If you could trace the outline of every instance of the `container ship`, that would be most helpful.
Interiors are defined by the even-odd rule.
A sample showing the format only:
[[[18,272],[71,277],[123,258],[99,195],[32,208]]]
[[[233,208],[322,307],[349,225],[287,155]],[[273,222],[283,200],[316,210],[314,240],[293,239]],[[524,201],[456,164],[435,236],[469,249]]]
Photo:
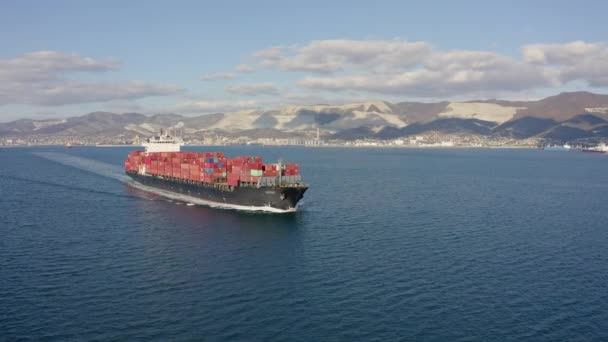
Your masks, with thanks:
[[[295,212],[299,202],[308,188],[302,181],[298,163],[264,163],[263,158],[259,156],[245,156],[227,157],[223,152],[181,152],[182,140],[162,133],[142,144],[146,150],[131,151],[125,162],[125,171],[135,182],[145,186],[160,190],[168,195],[179,195],[194,199],[207,205],[246,210],[259,210],[273,212]]]

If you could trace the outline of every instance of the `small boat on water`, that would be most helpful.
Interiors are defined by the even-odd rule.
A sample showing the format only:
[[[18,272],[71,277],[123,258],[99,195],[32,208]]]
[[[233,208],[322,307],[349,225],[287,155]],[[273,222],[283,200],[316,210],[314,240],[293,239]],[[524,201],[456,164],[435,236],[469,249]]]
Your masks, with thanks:
[[[608,152],[608,147],[606,144],[602,143],[598,145],[593,147],[584,148],[583,147],[582,152],[589,153],[596,153],[603,154],[607,152]]]

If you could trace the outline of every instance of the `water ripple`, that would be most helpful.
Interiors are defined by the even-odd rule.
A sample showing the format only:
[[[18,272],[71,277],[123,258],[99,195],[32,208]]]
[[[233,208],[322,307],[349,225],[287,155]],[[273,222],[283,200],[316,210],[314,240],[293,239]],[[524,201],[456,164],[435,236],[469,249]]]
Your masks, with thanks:
[[[306,194],[305,211],[280,217],[184,206],[125,186],[120,171],[126,149],[74,148],[69,155],[60,149],[31,149],[32,154],[2,149],[0,157],[12,161],[2,166],[0,210],[0,330],[5,340],[182,340],[237,341],[280,340],[383,341],[406,340],[445,341],[498,340],[502,341],[607,340],[608,257],[605,252],[608,193],[607,159],[568,155],[547,157],[539,151],[413,151],[357,150],[252,149],[225,148],[236,154],[261,154],[270,159],[286,153],[301,164],[306,180],[313,185]]]

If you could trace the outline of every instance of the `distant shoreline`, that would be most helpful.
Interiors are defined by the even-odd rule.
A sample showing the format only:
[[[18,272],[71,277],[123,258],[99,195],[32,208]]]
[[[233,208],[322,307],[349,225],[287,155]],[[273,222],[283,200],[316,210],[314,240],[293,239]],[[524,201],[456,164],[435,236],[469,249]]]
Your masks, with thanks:
[[[533,146],[419,146],[405,145],[401,146],[397,145],[381,146],[368,146],[362,145],[358,146],[344,145],[251,145],[243,144],[241,145],[185,145],[182,147],[263,147],[293,147],[316,148],[326,148],[377,149],[439,149],[443,150],[458,149],[523,149],[527,150],[540,148]],[[38,147],[63,147],[66,145],[60,144],[33,144],[29,145],[2,145],[0,148],[15,148]],[[125,147],[143,148],[142,146],[128,145],[109,144],[107,145],[76,145],[71,147],[71,149],[77,149],[81,147],[98,147],[102,148]]]

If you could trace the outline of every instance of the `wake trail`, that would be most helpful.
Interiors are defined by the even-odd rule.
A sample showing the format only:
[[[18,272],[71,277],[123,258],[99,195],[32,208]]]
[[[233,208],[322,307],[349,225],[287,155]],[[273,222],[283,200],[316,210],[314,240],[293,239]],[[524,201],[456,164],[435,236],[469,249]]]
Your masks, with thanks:
[[[9,175],[2,175],[3,178],[22,182],[30,184],[33,183],[63,189],[96,194],[113,196],[118,197],[133,198],[137,198],[138,196],[120,194],[112,192],[98,190],[85,187],[82,187],[65,184],[47,181],[15,176]]]
[[[64,165],[73,167],[97,174],[108,178],[112,178],[126,183],[130,181],[130,178],[124,174],[122,167],[112,164],[102,162],[91,159],[73,156],[56,152],[33,152],[32,154]]]

